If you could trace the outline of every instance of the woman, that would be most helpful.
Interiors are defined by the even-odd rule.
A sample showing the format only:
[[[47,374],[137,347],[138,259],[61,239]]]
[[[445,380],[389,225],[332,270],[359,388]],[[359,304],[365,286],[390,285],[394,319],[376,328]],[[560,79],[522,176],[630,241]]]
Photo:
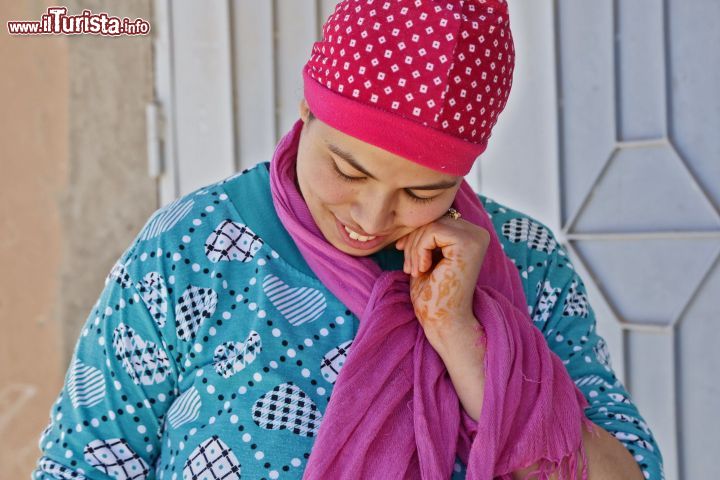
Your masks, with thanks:
[[[184,196],[155,213],[115,265],[78,341],[65,382],[39,444],[43,451],[35,478],[496,478],[519,478],[534,472],[545,478],[662,478],[662,459],[652,434],[612,371],[580,278],[550,231],[539,222],[473,192],[463,177],[485,147],[511,88],[514,55],[506,5],[502,0],[385,2],[345,0],[331,14],[303,72],[305,91],[298,121],[279,143],[272,160]]]

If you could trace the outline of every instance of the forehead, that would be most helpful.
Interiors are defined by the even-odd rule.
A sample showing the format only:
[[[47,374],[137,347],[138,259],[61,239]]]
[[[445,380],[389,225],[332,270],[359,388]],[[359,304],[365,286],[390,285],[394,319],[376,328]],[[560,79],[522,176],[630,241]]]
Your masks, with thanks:
[[[407,184],[411,182],[418,184],[441,182],[455,182],[462,178],[433,170],[408,159],[344,133],[315,118],[312,123],[316,123],[314,131],[315,141],[319,146],[328,150],[337,158],[350,159],[347,163],[351,165],[357,163],[379,180],[395,180],[399,183]]]

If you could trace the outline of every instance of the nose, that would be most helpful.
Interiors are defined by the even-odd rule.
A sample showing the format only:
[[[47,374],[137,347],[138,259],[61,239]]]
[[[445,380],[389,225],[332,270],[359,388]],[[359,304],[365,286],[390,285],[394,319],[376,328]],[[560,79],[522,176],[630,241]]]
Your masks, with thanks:
[[[351,210],[351,216],[356,223],[363,231],[366,235],[377,236],[384,235],[390,233],[395,214],[392,199],[388,196],[376,195],[361,197],[355,202]]]

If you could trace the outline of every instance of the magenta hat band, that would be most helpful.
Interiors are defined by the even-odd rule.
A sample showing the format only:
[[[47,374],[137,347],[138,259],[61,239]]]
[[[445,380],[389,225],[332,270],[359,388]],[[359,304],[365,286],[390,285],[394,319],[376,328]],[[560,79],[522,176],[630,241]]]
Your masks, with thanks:
[[[434,170],[451,175],[465,176],[470,170],[477,157],[486,149],[487,139],[481,143],[472,143],[397,115],[346,97],[324,86],[310,76],[307,65],[303,68],[304,96],[314,116],[330,126],[346,134]]]

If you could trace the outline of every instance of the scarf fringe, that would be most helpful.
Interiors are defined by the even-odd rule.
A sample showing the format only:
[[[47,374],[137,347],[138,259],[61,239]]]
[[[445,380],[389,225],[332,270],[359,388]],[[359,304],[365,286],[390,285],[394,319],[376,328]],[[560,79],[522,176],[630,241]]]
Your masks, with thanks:
[[[589,476],[588,467],[588,462],[584,440],[581,438],[580,445],[577,450],[566,455],[559,460],[544,458],[539,460],[537,469],[528,473],[522,480],[549,480],[552,474],[557,474],[557,480],[578,480],[578,452],[582,461],[581,480],[588,480]],[[589,432],[593,437],[599,437],[598,427],[590,420],[583,415],[582,424]],[[501,476],[502,480],[513,480],[512,474],[508,474]]]

